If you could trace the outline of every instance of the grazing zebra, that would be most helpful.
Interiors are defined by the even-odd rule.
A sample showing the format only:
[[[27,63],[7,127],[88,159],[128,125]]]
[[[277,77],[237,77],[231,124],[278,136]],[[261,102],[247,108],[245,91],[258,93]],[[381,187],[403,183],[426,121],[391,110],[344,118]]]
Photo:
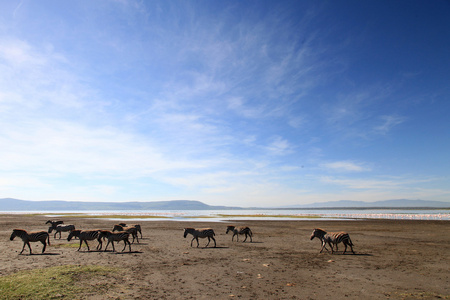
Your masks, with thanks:
[[[56,240],[56,236],[59,232],[59,239],[61,239],[61,232],[70,232],[76,229],[74,225],[65,225],[61,224],[54,227],[49,227],[48,232],[49,233],[51,233],[54,229],[55,231],[54,237]]]
[[[192,243],[194,239],[197,241],[197,247],[199,247],[199,238],[208,238],[208,242],[206,246],[204,247],[208,247],[209,244],[211,239],[213,240],[215,244],[214,247],[216,247],[216,241],[214,237],[215,234],[213,229],[209,228],[202,229],[186,228],[184,230],[184,238],[186,238],[188,234],[190,234],[194,237],[191,241],[191,246],[192,248]]]
[[[65,222],[61,220],[55,221],[49,220],[44,224],[51,224],[51,226],[55,229],[57,225],[63,224]]]
[[[240,227],[238,228],[234,226],[227,226],[227,230],[226,233],[227,235],[230,231],[233,232],[232,241],[233,241],[235,235],[237,238],[237,242],[238,240],[239,235],[244,235],[245,233],[245,238],[243,242],[245,242],[248,236],[250,237],[252,243],[252,232],[250,228],[248,227]]]
[[[69,241],[74,237],[78,237],[80,241],[80,245],[77,251],[79,251],[82,245],[83,241],[84,241],[88,249],[89,252],[90,250],[89,246],[87,242],[89,240],[93,240],[97,239],[98,243],[96,250],[101,250],[102,246],[102,240],[100,236],[99,230],[74,230],[72,231],[71,231],[67,239]]]
[[[343,252],[343,254],[345,254],[347,249],[347,245],[350,246],[352,253],[355,254],[353,250],[353,244],[348,233],[344,232],[327,233],[327,232],[321,229],[314,229],[313,233],[311,235],[311,241],[315,237],[319,238],[320,239],[322,243],[322,247],[320,251],[320,253],[322,252],[325,247],[327,243],[331,248],[332,253],[334,253],[333,245],[337,246],[336,247],[336,251],[338,251],[338,245],[341,241],[344,244],[345,248]]]
[[[134,227],[138,230],[136,231],[139,232],[141,236],[141,240],[143,238],[142,233],[141,226],[139,224],[135,224],[127,226],[126,223],[119,223],[118,225],[122,226],[123,227]]]
[[[134,243],[136,237],[137,243],[139,243],[138,236],[138,229],[135,227],[126,227],[119,225],[121,224],[117,224],[115,225],[114,226],[112,231],[114,232],[117,231],[124,231],[128,232],[132,235],[133,239],[132,243]]]
[[[19,253],[22,254],[25,248],[25,245],[28,245],[30,252],[30,254],[32,254],[32,250],[30,244],[30,242],[35,242],[40,241],[43,245],[42,253],[45,253],[44,252],[46,248],[46,242],[48,239],[48,245],[50,245],[50,240],[49,235],[46,231],[32,232],[28,233],[28,232],[22,229],[13,229],[13,232],[10,238],[11,242],[16,236],[20,238],[21,238],[24,244],[22,249],[23,250]]]
[[[109,244],[112,244],[113,250],[113,252],[115,252],[114,241],[124,241],[124,247],[122,251],[122,253],[125,249],[127,244],[129,245],[129,252],[131,252],[131,244],[129,241],[129,235],[130,233],[125,231],[117,232],[117,233],[105,230],[100,230],[99,233],[100,231],[99,239],[106,237],[108,241],[104,251],[106,252]]]

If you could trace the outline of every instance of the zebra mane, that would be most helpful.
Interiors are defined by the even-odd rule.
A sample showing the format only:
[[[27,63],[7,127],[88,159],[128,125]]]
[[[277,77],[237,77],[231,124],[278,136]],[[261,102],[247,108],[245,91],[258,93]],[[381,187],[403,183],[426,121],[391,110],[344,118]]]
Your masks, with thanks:
[[[22,229],[13,229],[14,232],[28,232],[26,230]]]
[[[315,228],[315,230],[321,233],[325,234],[328,233],[324,230],[320,228]]]

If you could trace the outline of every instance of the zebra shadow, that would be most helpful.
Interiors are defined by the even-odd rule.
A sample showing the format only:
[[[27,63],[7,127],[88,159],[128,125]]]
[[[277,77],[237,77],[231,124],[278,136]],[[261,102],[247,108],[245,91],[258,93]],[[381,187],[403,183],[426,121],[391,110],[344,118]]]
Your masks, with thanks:
[[[51,256],[62,255],[59,253],[33,253],[29,254],[29,253],[27,254],[20,254],[18,255],[25,256]]]
[[[192,247],[192,249],[227,249],[231,247],[221,246],[217,246],[215,247]]]
[[[332,254],[330,253],[320,253],[323,254],[328,254],[334,256],[364,256],[373,256],[373,254],[365,253],[359,253],[355,252],[354,254],[350,252],[350,253],[348,252],[344,254],[345,253],[336,253],[336,252]]]
[[[138,251],[124,252],[119,252],[109,251],[108,249],[107,253],[117,255],[122,255],[135,254],[139,254],[143,253],[142,251]],[[104,252],[105,252],[105,251],[101,251]]]

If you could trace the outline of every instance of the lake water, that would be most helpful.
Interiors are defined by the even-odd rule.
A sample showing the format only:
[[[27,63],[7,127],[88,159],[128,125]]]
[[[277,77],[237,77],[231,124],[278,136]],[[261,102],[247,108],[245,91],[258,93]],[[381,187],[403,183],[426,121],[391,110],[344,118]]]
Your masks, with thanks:
[[[415,220],[450,220],[450,209],[430,209],[426,210],[414,209],[328,209],[310,209],[306,210],[294,209],[272,210],[274,209],[254,209],[250,210],[163,210],[141,211],[56,211],[10,212],[0,212],[3,214],[13,214],[36,213],[47,214],[51,217],[56,217],[63,214],[80,214],[96,216],[107,215],[122,215],[127,216],[126,221],[155,221],[162,220],[185,221],[203,221],[220,222],[228,220],[330,220],[337,220],[384,219]],[[124,220],[119,217],[110,220]]]

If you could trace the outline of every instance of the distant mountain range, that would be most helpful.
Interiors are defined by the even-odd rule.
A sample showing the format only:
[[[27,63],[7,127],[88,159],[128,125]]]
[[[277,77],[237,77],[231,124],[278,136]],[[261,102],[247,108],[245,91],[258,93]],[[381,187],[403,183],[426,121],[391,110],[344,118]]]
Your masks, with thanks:
[[[268,209],[266,208],[258,208],[254,207],[250,208],[223,206],[214,206],[208,205],[199,201],[187,200],[158,201],[150,202],[87,202],[65,201],[35,201],[21,200],[10,198],[4,198],[0,200],[0,211],[72,211],[115,210],[119,211],[126,210],[136,211],[141,210],[208,210],[241,209]],[[398,199],[400,200],[391,200],[371,202],[357,201],[350,201],[344,200],[309,204],[278,207],[274,207],[270,209],[315,209],[322,208],[326,209],[341,208],[428,208],[450,208],[450,202],[416,200]]]

